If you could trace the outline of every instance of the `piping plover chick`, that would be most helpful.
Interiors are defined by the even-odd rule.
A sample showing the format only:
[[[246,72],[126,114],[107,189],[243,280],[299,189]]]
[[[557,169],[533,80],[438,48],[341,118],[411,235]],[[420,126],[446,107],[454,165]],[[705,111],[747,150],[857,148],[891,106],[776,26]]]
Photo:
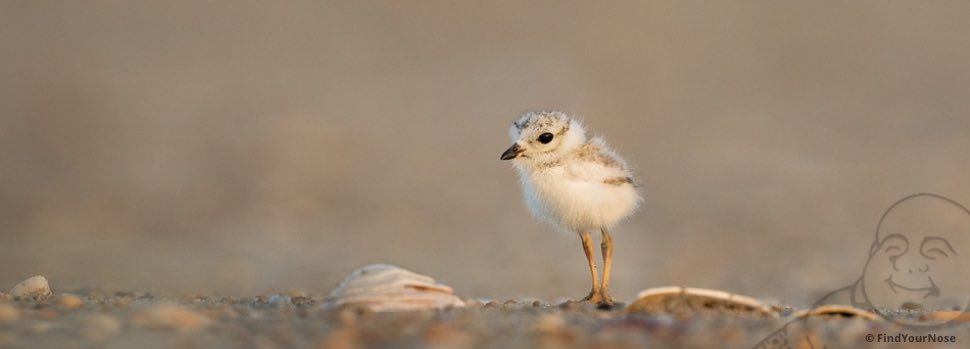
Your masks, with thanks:
[[[510,134],[513,144],[501,156],[501,160],[512,160],[518,174],[528,208],[538,218],[580,235],[592,278],[592,290],[583,300],[599,304],[612,304],[614,300],[609,293],[609,286],[612,263],[613,244],[609,229],[617,223],[632,214],[642,200],[634,185],[634,179],[625,162],[598,137],[588,138],[581,123],[562,112],[550,111],[524,113],[510,128]],[[598,278],[590,230],[599,229],[602,234],[603,276],[601,284]]]

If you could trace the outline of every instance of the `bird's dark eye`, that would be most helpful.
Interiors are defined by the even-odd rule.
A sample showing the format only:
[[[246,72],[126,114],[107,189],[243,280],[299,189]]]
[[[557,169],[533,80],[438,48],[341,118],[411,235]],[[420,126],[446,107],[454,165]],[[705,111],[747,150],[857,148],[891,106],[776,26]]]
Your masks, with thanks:
[[[538,137],[538,141],[541,143],[546,144],[550,143],[553,139],[554,135],[550,133],[543,133]]]

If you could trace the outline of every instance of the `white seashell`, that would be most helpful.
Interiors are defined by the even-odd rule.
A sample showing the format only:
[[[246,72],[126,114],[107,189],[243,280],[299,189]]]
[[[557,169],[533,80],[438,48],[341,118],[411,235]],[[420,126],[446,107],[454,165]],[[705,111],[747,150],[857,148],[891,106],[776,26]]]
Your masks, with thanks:
[[[324,308],[333,308],[345,305],[353,305],[362,306],[374,311],[399,311],[425,309],[437,309],[451,306],[458,307],[463,306],[464,302],[453,294],[453,290],[448,286],[437,283],[430,277],[412,272],[392,265],[382,264],[372,264],[359,269],[351,273],[329,294],[324,303]]]
[[[796,312],[794,315],[795,318],[808,317],[824,317],[828,316],[832,317],[855,318],[860,318],[865,320],[874,321],[879,319],[879,316],[874,313],[854,307],[842,305],[824,305],[822,306]]]
[[[149,306],[143,309],[134,315],[132,319],[132,323],[139,326],[147,328],[164,329],[170,329],[185,332],[192,332],[200,330],[212,324],[212,320],[203,314],[184,306],[175,304],[168,304],[163,303]]]
[[[31,299],[36,300],[45,299],[50,296],[52,293],[47,279],[43,276],[38,275],[27,279],[17,284],[11,289],[10,294],[14,299]]]
[[[673,314],[679,317],[688,317],[707,312],[742,314],[751,314],[759,316],[777,317],[777,313],[761,302],[749,297],[716,290],[680,287],[661,287],[644,290],[639,293],[636,300],[629,305],[626,310],[631,313],[660,313]]]

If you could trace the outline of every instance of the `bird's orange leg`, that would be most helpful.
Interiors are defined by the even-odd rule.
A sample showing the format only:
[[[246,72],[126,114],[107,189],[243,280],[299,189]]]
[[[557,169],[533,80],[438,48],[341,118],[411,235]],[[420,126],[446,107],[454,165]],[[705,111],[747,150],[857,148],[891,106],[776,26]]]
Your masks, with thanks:
[[[598,274],[595,261],[595,256],[593,250],[593,242],[589,232],[584,231],[580,233],[584,250],[588,263],[592,280],[592,287],[590,293],[582,300],[599,304],[604,302],[598,278]]]
[[[612,263],[613,249],[613,241],[608,229],[604,227],[601,229],[602,235],[602,240],[601,247],[603,259],[603,277],[602,285],[600,288],[603,303],[608,304],[612,304],[614,301],[613,297],[609,294],[609,287]]]

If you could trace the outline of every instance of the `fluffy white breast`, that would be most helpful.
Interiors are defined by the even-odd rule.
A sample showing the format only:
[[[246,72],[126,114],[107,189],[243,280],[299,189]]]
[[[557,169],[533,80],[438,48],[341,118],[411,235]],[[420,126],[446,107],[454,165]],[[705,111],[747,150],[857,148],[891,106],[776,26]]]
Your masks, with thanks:
[[[542,164],[538,164],[528,159],[516,162],[527,205],[532,213],[539,218],[571,231],[587,231],[612,226],[633,213],[642,199],[632,183],[632,175],[626,168],[624,163],[598,139],[594,139],[557,160]]]

